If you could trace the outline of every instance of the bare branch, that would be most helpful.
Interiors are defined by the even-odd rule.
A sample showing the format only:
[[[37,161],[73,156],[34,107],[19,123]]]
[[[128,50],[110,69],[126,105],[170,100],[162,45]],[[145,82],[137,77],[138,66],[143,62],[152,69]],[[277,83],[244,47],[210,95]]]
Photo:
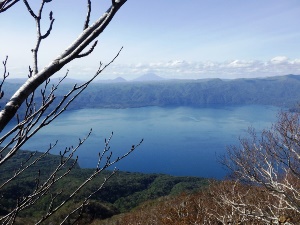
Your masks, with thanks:
[[[111,0],[112,3],[110,4],[115,5],[115,1],[113,0]]]
[[[104,171],[104,170],[118,162],[120,160],[126,157],[142,144],[143,140],[141,140],[137,145],[133,145],[131,149],[126,153],[112,161],[111,162],[112,153],[110,152],[105,161],[103,166],[99,167],[100,163],[101,162],[105,155],[107,155],[110,149],[108,146],[109,141],[105,143],[105,147],[103,151],[99,156],[99,161],[97,165],[97,167],[91,175],[79,186],[62,202],[55,208],[51,211],[48,211],[45,216],[44,216],[35,224],[39,224],[44,221],[57,211],[64,205],[69,201],[81,190],[89,183],[100,173]],[[116,170],[114,168],[114,171],[105,179],[104,180],[100,187],[93,192],[88,195],[82,203],[75,211],[71,212],[72,214],[76,211],[83,207],[92,196],[96,193],[101,190],[107,181],[109,179],[115,174]],[[67,217],[63,220],[65,220],[71,215],[67,215]],[[112,135],[109,139],[110,141],[111,139]],[[66,175],[62,175],[61,178],[64,176]]]
[[[92,52],[96,46],[98,42],[99,41],[95,41],[91,48],[86,52],[78,55],[76,58],[79,58],[87,56],[92,53]]]
[[[27,0],[23,0],[24,3],[28,11],[31,15],[33,18],[37,19],[37,15],[35,15],[35,14],[31,8]]]
[[[89,25],[90,20],[91,6],[91,0],[87,0],[87,7],[88,9],[86,19],[85,21],[83,30],[87,29]]]
[[[60,175],[57,173],[59,172],[66,168],[67,163],[70,161],[74,154],[78,149],[87,139],[90,135],[92,131],[90,131],[87,136],[83,139],[79,141],[78,145],[75,147],[66,148],[62,154],[61,152],[61,156],[62,160],[46,181],[40,185],[38,180],[36,188],[34,190],[30,195],[26,196],[17,203],[17,205],[11,212],[4,216],[0,218],[0,221],[4,221],[4,223],[13,219],[18,213],[19,212],[32,205],[33,205],[40,199],[47,194],[51,187],[60,180],[62,179],[69,174],[76,164],[77,163],[77,159],[75,160],[71,166]],[[51,203],[50,201],[49,209],[52,208],[50,207]],[[51,215],[53,212],[53,210],[51,210]]]
[[[42,117],[46,111],[55,99],[54,92],[57,88],[61,81],[60,81],[56,87],[52,89],[48,96],[49,97],[43,97],[42,104],[38,110],[28,107],[34,105],[33,100],[33,95],[29,102],[25,116],[24,120],[18,124],[0,139],[0,144],[2,144],[10,135],[14,134],[14,136],[2,149],[6,149],[14,143],[15,143],[11,149],[6,155],[2,157],[0,161],[0,165],[13,156],[28,140],[36,134],[39,130],[48,125],[67,109],[70,104],[83,92],[94,79],[118,57],[122,49],[122,47],[114,58],[107,64],[102,68],[101,62],[99,68],[95,74],[91,79],[79,86],[74,85],[72,90],[69,91],[61,100],[54,109],[50,112],[41,120]],[[46,83],[45,89],[47,86],[47,81]],[[43,90],[42,93],[43,96]]]
[[[29,65],[29,71],[28,78],[31,78],[33,73],[33,71]]]
[[[38,73],[38,53],[39,49],[42,39],[44,39],[49,36],[50,32],[51,32],[54,21],[53,17],[50,24],[50,25],[47,31],[43,36],[41,33],[41,18],[45,1],[43,0],[39,9],[38,14],[38,15],[34,17],[34,18],[36,22],[37,35],[36,33],[37,39],[36,44],[34,48],[33,50],[32,48],[33,58],[33,73],[36,74]],[[27,2],[28,8],[29,6]],[[32,11],[31,9],[30,13]]]
[[[48,37],[52,29],[54,21],[56,20],[52,18],[49,29],[47,31],[44,35],[41,36],[41,39],[44,39]]]
[[[32,153],[28,159],[20,165],[20,166],[13,176],[7,180],[2,184],[0,185],[0,189],[1,189],[10,182],[16,178],[25,171],[33,165],[34,165],[42,159],[46,157],[51,150],[57,145],[58,141],[56,141],[54,145],[49,144],[51,145],[50,146],[45,152],[35,159],[30,163],[27,166],[26,163],[35,156],[36,152]]]
[[[232,146],[228,149],[228,153],[223,162],[233,173],[234,177],[245,183],[250,184],[254,187],[262,188],[265,192],[267,197],[273,200],[268,202],[263,202],[259,205],[253,203],[252,206],[241,199],[237,201],[225,194],[223,201],[235,208],[239,214],[243,213],[249,217],[255,217],[261,219],[266,218],[270,221],[276,221],[282,213],[287,211],[300,214],[300,165],[300,113],[281,112],[277,123],[269,130],[263,131],[259,139],[254,131],[250,130],[250,138],[240,140],[240,146]],[[246,213],[241,211],[241,204],[255,209],[255,213]]]
[[[75,222],[80,218],[82,211],[84,207],[84,206],[88,205],[88,200],[92,198],[91,197],[101,190],[102,190],[104,186],[111,177],[116,174],[117,170],[115,169],[111,172],[109,176],[105,178],[101,185],[93,192],[88,195],[82,202],[82,203],[71,212],[64,218],[60,224],[64,224],[67,219],[68,219],[74,214],[78,211],[81,210],[81,211],[75,221]]]
[[[53,13],[54,12],[50,11],[49,16],[49,20],[52,21],[53,17]]]
[[[29,66],[28,80],[22,86],[12,97],[0,114],[0,130],[2,130],[13,117],[23,103],[25,107],[23,114],[17,114],[17,124],[9,131],[0,138],[0,145],[4,147],[1,150],[0,165],[6,162],[28,141],[41,129],[48,125],[67,109],[72,102],[79,96],[98,75],[118,57],[123,47],[119,51],[116,55],[110,62],[103,66],[101,62],[98,69],[92,78],[80,85],[75,84],[72,89],[60,98],[56,99],[55,92],[62,81],[67,75],[55,85],[49,88],[50,77],[71,60],[87,56],[92,53],[97,44],[96,38],[106,27],[119,9],[127,0],[123,0],[116,2],[112,1],[112,6],[89,28],[91,8],[91,1],[88,0],[88,10],[84,26],[84,30],[75,42],[41,71],[38,70],[38,53],[41,41],[49,36],[53,27],[54,20],[52,10],[49,14],[50,24],[46,33],[41,35],[41,21],[43,10],[45,3],[51,2],[51,0],[42,0],[39,10],[35,13],[32,9],[27,0],[22,0],[31,16],[36,20],[37,40],[35,46],[32,50],[33,58],[33,69]],[[41,174],[39,169],[35,178],[35,184],[30,194],[20,197],[11,212],[1,217],[0,218],[1,223],[6,224],[11,224],[15,222],[19,212],[35,204],[46,195],[51,195],[47,210],[44,216],[36,223],[38,224],[44,221],[69,201],[90,182],[95,179],[98,174],[127,156],[143,143],[143,139],[136,145],[132,145],[129,151],[120,156],[114,158],[109,146],[112,135],[105,144],[105,147],[102,153],[99,153],[99,159],[95,169],[84,182],[79,185],[74,191],[62,201],[57,199],[64,191],[51,194],[53,185],[70,174],[73,169],[77,165],[78,157],[73,160],[75,153],[90,135],[92,131],[91,129],[84,139],[80,139],[76,147],[71,146],[60,152],[60,161],[57,166],[46,179]],[[35,158],[35,153],[31,154],[9,178],[0,185],[0,189],[4,187],[42,159],[46,157],[50,151],[55,145],[49,147],[43,154]],[[97,192],[101,190],[108,180],[116,173],[115,169],[102,183],[96,190],[86,196],[76,209],[69,213],[63,222],[71,216],[82,210],[84,206],[88,205],[88,200]],[[0,84],[0,97],[4,97],[1,89],[4,81],[9,74],[6,70],[7,59],[3,62],[4,68],[3,80]],[[4,8],[4,4],[14,3],[14,0],[8,0],[1,6],[2,11]],[[43,83],[45,84],[39,92],[35,92],[37,87]],[[41,96],[41,101],[37,103],[35,101],[38,94]],[[93,42],[89,50],[85,49]]]
[[[0,3],[0,13],[1,13],[7,10],[17,3],[18,2],[21,0],[2,0]]]
[[[26,81],[12,97],[6,105],[4,109],[0,113],[0,131],[2,131],[9,121],[13,118],[20,106],[31,93],[40,85],[46,80],[59,70],[65,65],[74,59],[78,57],[81,53],[98,35],[102,33],[117,12],[121,7],[127,0],[122,0],[116,4],[112,6],[108,9],[106,13],[100,18],[90,27],[84,30],[81,34],[70,47],[65,50],[62,54],[55,59],[46,67],[40,71],[37,70],[37,58],[36,58],[38,47],[40,43],[38,40],[35,50],[33,50],[35,65],[34,71],[34,75]]]
[[[4,71],[3,74],[3,78],[0,84],[0,99],[3,98],[4,94],[4,91],[2,89],[4,83],[6,79],[9,75],[9,72],[7,72],[7,64],[8,56],[6,56],[6,58],[3,62]]]

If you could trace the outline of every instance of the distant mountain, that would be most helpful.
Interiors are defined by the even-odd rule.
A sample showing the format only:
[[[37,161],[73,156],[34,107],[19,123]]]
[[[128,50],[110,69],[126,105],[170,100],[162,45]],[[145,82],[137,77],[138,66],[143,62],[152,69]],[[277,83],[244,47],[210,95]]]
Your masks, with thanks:
[[[190,80],[168,80],[160,79],[164,82],[157,82],[152,80],[138,79],[145,82],[130,82],[110,84],[99,84],[91,85],[86,92],[88,98],[84,94],[78,97],[77,101],[79,102],[80,107],[83,107],[120,108],[143,107],[148,106],[184,106],[199,107],[215,105],[247,105],[251,104],[266,105],[273,105],[286,108],[292,108],[300,102],[300,75],[288,75],[286,76],[278,76],[263,78],[240,79],[224,80],[220,79]],[[145,75],[144,78],[156,77],[156,75]]]
[[[127,82],[127,80],[121,77],[118,77],[114,79],[100,80],[98,80],[94,83],[120,83]]]
[[[125,82],[123,78],[118,78],[108,81],[91,83],[85,92],[78,96],[75,103],[70,105],[68,109],[88,108],[92,107],[97,108],[126,108],[152,106],[184,106],[199,107],[215,105],[247,105],[251,104],[266,105],[273,105],[286,108],[292,108],[298,105],[300,101],[300,75],[273,76],[273,77],[245,79],[245,78],[228,80],[219,79],[181,80],[166,80],[154,74],[147,74],[135,80]],[[9,99],[20,84],[10,83],[6,82],[4,98],[0,99],[0,108]],[[73,87],[70,83],[62,83],[56,92],[57,99],[63,98],[64,94]]]
[[[135,79],[134,79],[130,81],[139,82],[155,81],[160,81],[165,80],[165,79],[153,73],[147,73],[149,74],[145,74]]]
[[[126,82],[127,80],[121,77],[118,77],[112,80],[114,82]]]

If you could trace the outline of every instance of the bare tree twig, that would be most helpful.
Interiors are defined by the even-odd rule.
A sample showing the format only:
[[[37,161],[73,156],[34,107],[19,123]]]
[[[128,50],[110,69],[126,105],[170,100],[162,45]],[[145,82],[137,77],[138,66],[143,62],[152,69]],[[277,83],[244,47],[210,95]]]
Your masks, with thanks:
[[[87,9],[87,14],[83,29],[84,30],[88,28],[89,26],[90,19],[91,9],[91,0],[87,0],[87,7],[88,11]]]
[[[55,20],[53,17],[51,20],[50,26],[46,33],[40,37],[42,38],[40,39],[44,39],[48,37],[52,29],[53,25],[53,24]]]
[[[7,72],[7,66],[8,56],[6,56],[6,58],[3,62],[4,71],[3,74],[3,78],[0,84],[0,99],[3,98],[4,94],[4,91],[2,89],[4,88],[2,88],[5,81],[8,76],[9,78],[9,72]]]
[[[0,13],[1,13],[7,10],[17,3],[18,2],[21,0],[2,0],[0,3]]]
[[[37,12],[33,12],[28,0],[23,0],[27,10],[36,22],[37,38],[35,46],[32,50],[33,58],[33,67],[29,66],[28,80],[22,86],[11,98],[4,108],[0,113],[0,130],[2,131],[17,112],[21,105],[24,104],[25,109],[23,113],[17,114],[17,124],[0,138],[0,145],[4,145],[0,151],[1,155],[0,160],[0,166],[14,156],[18,150],[44,127],[51,123],[68,108],[71,103],[85,90],[92,81],[118,57],[123,47],[118,52],[114,58],[108,63],[104,65],[100,62],[99,68],[93,76],[87,81],[79,85],[75,84],[63,97],[56,98],[56,91],[61,83],[66,77],[68,73],[55,85],[50,86],[50,77],[58,71],[65,65],[74,59],[85,57],[92,53],[97,44],[96,39],[103,31],[126,0],[112,1],[112,6],[97,20],[90,26],[91,1],[87,0],[88,6],[88,10],[84,25],[84,29],[79,38],[64,51],[47,66],[43,70],[39,71],[38,66],[38,53],[42,40],[48,38],[51,33],[55,19],[53,17],[53,12],[48,13],[50,22],[48,30],[42,36],[41,31],[41,22],[44,5],[52,0],[41,0],[41,4]],[[46,178],[42,176],[40,170],[38,170],[31,193],[25,195],[18,199],[14,208],[8,213],[0,217],[1,224],[13,224],[21,211],[35,204],[44,197],[51,195],[47,210],[42,218],[36,223],[38,224],[46,220],[68,202],[89,183],[95,179],[99,174],[109,167],[126,157],[136,149],[143,141],[142,139],[137,145],[133,145],[126,153],[113,159],[113,155],[110,149],[109,145],[112,135],[105,144],[105,147],[102,153],[99,153],[99,159],[95,170],[68,196],[60,202],[59,197],[63,195],[63,190],[55,193],[51,193],[55,184],[56,184],[69,175],[71,171],[75,168],[78,162],[78,158],[74,155],[78,149],[86,140],[91,135],[92,129],[84,139],[79,139],[78,145],[66,148],[60,152],[60,161],[54,170]],[[0,185],[0,189],[4,187],[47,156],[50,151],[56,146],[57,142],[47,149],[45,153],[35,157],[35,153],[30,154],[21,164],[19,168],[6,180]],[[96,190],[86,196],[75,210],[66,215],[62,223],[75,214],[83,209],[94,194],[101,190],[108,180],[116,173],[115,169],[102,183]],[[6,10],[18,1],[14,0],[2,0],[0,4],[0,13]],[[3,63],[4,69],[3,80],[0,84],[0,97],[3,97],[2,87],[5,80],[9,75],[7,71],[7,57]],[[40,91],[36,93],[36,88],[44,83]],[[35,102],[38,97],[42,98],[40,102]],[[90,49],[84,50],[92,43]]]
[[[222,201],[228,205],[234,207],[236,212],[244,215],[248,217],[257,218],[263,221],[279,221],[279,217],[285,212],[300,213],[300,193],[299,189],[300,185],[300,157],[300,113],[281,112],[277,123],[269,130],[264,130],[259,138],[253,129],[249,129],[250,138],[240,139],[240,146],[231,146],[228,150],[227,156],[222,161],[225,166],[233,172],[233,177],[244,183],[250,184],[254,187],[258,187],[265,191],[266,197],[273,200],[266,200],[260,204],[246,202],[244,198],[235,199],[224,192]],[[244,207],[252,208],[252,212],[246,212]]]
[[[31,93],[40,85],[46,80],[59,70],[65,65],[74,59],[78,57],[85,48],[101,34],[110,22],[114,16],[121,7],[127,0],[121,0],[118,2],[111,6],[94,24],[83,31],[73,44],[72,44],[60,55],[55,59],[46,67],[42,70],[38,72],[37,65],[37,59],[36,57],[38,48],[40,43],[40,39],[38,39],[35,49],[33,50],[34,60],[33,76],[27,80],[24,84],[12,97],[6,105],[4,109],[0,113],[0,131],[4,130],[3,129],[16,113],[20,106]],[[40,11],[42,11],[42,4]]]
[[[27,0],[23,0],[24,3],[28,11],[34,19],[37,19],[37,15],[34,13],[29,4]]]
[[[78,55],[77,58],[80,58],[85,57],[92,53],[98,42],[99,41],[95,41],[91,48],[86,52]]]
[[[16,206],[11,212],[4,216],[0,218],[0,221],[4,221],[5,222],[9,221],[14,217],[21,211],[30,206],[33,205],[40,199],[47,194],[51,187],[60,180],[62,179],[69,174],[76,164],[78,159],[74,160],[73,164],[66,170],[60,175],[57,173],[63,170],[67,164],[72,158],[74,154],[78,149],[87,139],[90,136],[91,132],[91,130],[86,137],[84,139],[80,140],[76,147],[72,148],[74,147],[67,148],[61,153],[61,157],[62,159],[60,163],[45,182],[43,184],[39,185],[39,181],[37,186],[35,189],[30,195],[26,196],[18,202]],[[49,203],[52,204],[52,201]],[[65,155],[68,154],[67,156]]]
[[[108,152],[110,148],[108,147],[108,143],[105,143],[105,147],[103,151],[99,156],[99,161],[95,170],[81,185],[77,187],[75,191],[70,194],[65,200],[50,212],[47,212],[46,215],[41,218],[36,224],[39,224],[44,221],[57,211],[64,205],[69,201],[81,190],[89,183],[100,173],[109,167],[113,165],[122,159],[126,157],[142,144],[143,140],[142,140],[135,146],[133,145],[131,149],[126,153],[112,161],[111,162],[112,152],[108,155],[102,167],[99,167],[100,163]],[[104,185],[107,181],[109,179],[114,175],[116,171],[114,170],[110,175],[109,177],[105,179],[101,186],[95,191],[88,195],[88,196],[82,203],[78,208],[78,209],[82,207],[94,194],[102,189]],[[111,139],[112,135],[109,139],[110,141]],[[64,174],[62,177],[65,176]]]
[[[0,185],[0,189],[1,189],[10,182],[14,179],[16,178],[22,173],[33,165],[40,161],[41,159],[45,158],[52,149],[56,146],[58,141],[56,141],[54,145],[49,144],[51,145],[50,146],[45,152],[35,159],[30,163],[27,166],[26,163],[35,156],[36,152],[31,154],[29,158],[26,161],[26,162],[21,165],[20,166],[13,176],[6,181],[2,184]]]

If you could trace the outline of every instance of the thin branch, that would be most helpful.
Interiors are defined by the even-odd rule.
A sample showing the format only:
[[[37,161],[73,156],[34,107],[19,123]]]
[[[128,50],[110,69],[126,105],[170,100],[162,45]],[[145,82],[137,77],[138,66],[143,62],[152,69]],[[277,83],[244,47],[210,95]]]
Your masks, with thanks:
[[[86,137],[84,139],[80,140],[76,147],[74,148],[72,147],[64,149],[66,150],[60,155],[63,159],[66,155],[66,158],[60,162],[56,168],[48,178],[43,184],[37,186],[33,192],[29,195],[18,201],[17,205],[11,212],[4,216],[0,218],[0,221],[4,221],[10,220],[19,212],[30,206],[34,205],[37,201],[47,194],[50,188],[56,183],[63,178],[68,175],[77,163],[77,158],[72,164],[62,175],[58,176],[58,172],[65,168],[68,162],[70,161],[74,154],[78,149],[87,139],[90,136],[91,132],[91,130]],[[66,154],[69,153],[68,157]]]
[[[0,84],[0,99],[3,98],[4,95],[4,91],[2,89],[4,83],[6,79],[9,75],[9,72],[7,72],[7,66],[8,56],[6,56],[6,58],[3,62],[4,71],[3,74],[3,78]]]
[[[91,0],[87,0],[87,9],[88,7],[86,19],[84,25],[83,30],[87,29],[89,26],[90,19],[91,9]]]
[[[19,108],[28,96],[40,85],[46,80],[58,71],[65,65],[71,61],[77,58],[85,48],[99,36],[104,30],[110,22],[114,16],[121,7],[127,0],[119,0],[116,4],[111,6],[94,24],[83,31],[71,46],[55,59],[46,67],[42,70],[38,72],[37,65],[37,52],[40,42],[41,41],[37,41],[36,47],[33,51],[34,61],[34,75],[25,82],[11,98],[8,102],[5,107],[0,113],[0,133],[8,123],[14,116]]]
[[[48,37],[52,29],[53,25],[53,24],[55,20],[56,19],[52,18],[49,28],[45,34],[41,36],[41,39],[44,39]]]
[[[81,85],[80,86],[74,85],[73,89],[68,92],[51,112],[48,113],[44,119],[38,124],[39,121],[44,114],[47,108],[52,104],[55,99],[54,93],[55,89],[50,92],[48,100],[43,104],[41,106],[38,110],[34,112],[17,125],[6,134],[0,139],[0,144],[12,134],[17,131],[19,131],[15,135],[3,148],[4,149],[8,148],[12,143],[16,142],[15,144],[7,154],[0,159],[0,165],[13,156],[23,145],[41,129],[49,124],[54,120],[67,109],[70,104],[84,91],[92,81],[118,57],[123,48],[123,46],[113,59],[107,64],[102,68],[101,62],[97,71],[93,77],[89,80]]]
[[[82,203],[71,212],[62,220],[60,224],[62,225],[63,224],[74,214],[78,211],[80,210],[80,212],[73,224],[75,224],[78,220],[82,214],[82,213],[84,206],[88,205],[88,200],[90,200],[92,196],[96,194],[98,192],[103,189],[105,185],[112,176],[116,174],[117,170],[115,168],[110,174],[108,177],[106,177],[99,187],[93,192],[88,195],[82,202]]]
[[[80,185],[76,188],[76,190],[71,193],[65,200],[50,212],[47,212],[45,216],[40,219],[36,224],[39,224],[44,221],[51,216],[54,212],[58,211],[58,210],[75,196],[81,190],[89,183],[99,174],[109,167],[113,165],[122,159],[126,157],[142,144],[143,140],[141,140],[137,145],[133,145],[131,149],[126,153],[112,161],[111,162],[112,153],[109,154],[106,159],[103,166],[100,168],[97,167],[93,173]],[[107,147],[106,143],[105,146],[106,146],[103,151],[99,156],[99,157],[100,162],[103,158],[108,152],[109,148],[105,148]],[[107,180],[104,180],[104,181],[100,187],[94,192],[90,194],[87,198],[87,200],[98,191],[102,189]],[[114,172],[110,175],[112,176],[115,172]]]
[[[80,58],[85,57],[92,53],[98,42],[99,41],[95,41],[91,48],[86,52],[78,55],[76,58]]]
[[[29,4],[27,0],[23,0],[24,3],[28,11],[34,19],[37,19],[37,15],[34,13]]]
[[[45,152],[35,159],[30,163],[27,166],[26,163],[35,156],[36,152],[31,154],[29,158],[27,159],[25,163],[22,163],[22,164],[12,177],[7,180],[1,185],[0,184],[0,189],[1,189],[10,182],[16,178],[22,173],[29,168],[34,165],[42,159],[46,157],[51,150],[56,146],[58,141],[56,141],[54,145],[51,145],[50,143],[50,147]]]
[[[0,13],[1,13],[7,10],[17,3],[18,2],[21,0],[2,0],[2,2],[0,4]]]

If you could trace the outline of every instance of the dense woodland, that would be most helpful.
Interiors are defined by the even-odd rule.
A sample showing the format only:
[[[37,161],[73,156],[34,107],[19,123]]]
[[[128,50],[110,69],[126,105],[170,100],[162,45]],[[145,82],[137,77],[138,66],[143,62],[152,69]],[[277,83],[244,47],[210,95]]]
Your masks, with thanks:
[[[300,98],[300,75],[288,75],[266,78],[248,79],[235,79],[231,80],[211,79],[189,80],[169,80],[141,82],[124,82],[94,83],[90,84],[89,88],[82,93],[70,107],[69,109],[91,108],[123,108],[134,107],[157,106],[187,106],[196,107],[216,105],[232,105],[253,104],[272,105],[291,108],[297,104]],[[11,82],[8,80],[5,86],[6,96],[10,96],[19,86],[17,81]],[[69,90],[74,84],[61,83],[61,88],[57,90],[57,97],[65,95],[65,90]],[[4,104],[8,99],[1,99],[1,104]],[[53,83],[58,82],[54,78]]]
[[[91,199],[89,204],[85,209],[81,224],[89,223],[97,219],[104,219],[118,214],[127,212],[145,202],[159,198],[163,196],[176,196],[183,192],[192,193],[208,186],[209,181],[208,179],[193,177],[177,177],[161,174],[147,174],[123,172],[119,171],[106,183],[104,188],[100,191]],[[9,185],[1,189],[0,210],[0,214],[4,215],[17,204],[17,200],[30,193],[34,189],[37,184],[37,178],[42,182],[48,178],[52,170],[56,168],[62,157],[49,154],[48,156],[32,166],[15,181],[10,183]],[[36,204],[28,209],[21,212],[18,219],[18,224],[27,224],[31,223],[44,214],[47,208],[50,196],[61,191],[62,193],[56,200],[58,202],[70,193],[82,182],[87,178],[93,169],[81,169],[77,164],[70,175],[54,186],[50,193]],[[100,174],[100,176],[78,193],[79,194],[48,222],[49,223],[58,220],[58,217],[65,216],[65,209],[75,208],[80,201],[85,198],[87,194],[97,189],[102,183],[104,179],[110,175],[111,171],[107,171]],[[16,172],[16,168],[20,168],[20,164],[28,164],[43,153],[37,153],[28,163],[26,161],[32,153],[31,151],[19,151],[16,156],[3,166],[0,178],[0,183],[4,182],[12,176]],[[74,162],[74,160],[67,163],[65,170],[67,170]]]

